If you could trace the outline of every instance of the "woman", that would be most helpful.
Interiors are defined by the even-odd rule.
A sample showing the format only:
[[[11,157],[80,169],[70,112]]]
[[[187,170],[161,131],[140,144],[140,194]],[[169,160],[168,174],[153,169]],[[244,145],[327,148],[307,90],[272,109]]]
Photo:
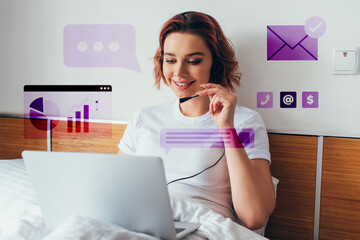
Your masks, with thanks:
[[[182,194],[192,197],[225,216],[235,220],[235,214],[248,229],[259,229],[265,225],[275,206],[275,198],[270,169],[270,155],[268,149],[268,140],[266,130],[259,114],[254,111],[238,105],[233,84],[239,85],[240,73],[236,73],[237,67],[234,51],[216,20],[210,16],[199,12],[186,12],[175,16],[166,22],[161,30],[159,40],[160,45],[154,58],[155,68],[155,85],[160,88],[161,80],[172,89],[177,98],[186,98],[200,95],[182,103],[178,99],[161,105],[143,108],[134,115],[129,124],[119,145],[119,153],[160,156],[163,160],[170,194]],[[235,129],[254,129],[254,148],[242,148],[242,144],[225,144],[224,148],[177,148],[173,146],[167,153],[160,142],[160,131],[168,129],[218,129],[221,133],[224,129],[237,138]]]

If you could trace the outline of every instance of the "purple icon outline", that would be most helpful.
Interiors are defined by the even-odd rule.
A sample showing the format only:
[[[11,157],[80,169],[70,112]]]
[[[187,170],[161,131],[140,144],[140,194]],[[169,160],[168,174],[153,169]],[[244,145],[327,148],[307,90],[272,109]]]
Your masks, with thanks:
[[[170,150],[172,148],[224,148],[224,144],[231,144],[232,139],[231,138],[230,133],[225,133],[229,135],[229,137],[224,137],[224,131],[222,134],[219,129],[162,129],[160,133],[160,146],[164,148],[166,155]],[[236,129],[238,139],[236,141],[241,141],[243,148],[254,148],[254,130],[250,128],[246,129]]]
[[[318,42],[317,38],[310,38],[306,33],[303,25],[267,25],[267,61],[290,60],[318,60]]]
[[[302,107],[305,108],[318,108],[319,106],[319,93],[315,91],[306,91],[302,92]]]
[[[284,92],[280,92],[280,107],[283,108],[296,108],[297,102],[296,96],[296,92],[292,91]]]
[[[257,92],[257,108],[272,108],[273,106],[273,92]]]

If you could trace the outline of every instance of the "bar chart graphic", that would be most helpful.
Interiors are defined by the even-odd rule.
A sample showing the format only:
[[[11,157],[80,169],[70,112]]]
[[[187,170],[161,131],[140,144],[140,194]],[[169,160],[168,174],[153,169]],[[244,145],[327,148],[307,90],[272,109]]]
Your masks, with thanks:
[[[81,125],[83,122],[83,131],[84,133],[88,133],[89,131],[89,105],[83,105],[83,112],[79,111],[75,111],[75,116],[73,117],[67,117],[67,132],[71,133],[74,132],[74,125],[75,127],[75,132],[78,133],[82,132],[81,129]],[[75,121],[75,125],[73,124]]]

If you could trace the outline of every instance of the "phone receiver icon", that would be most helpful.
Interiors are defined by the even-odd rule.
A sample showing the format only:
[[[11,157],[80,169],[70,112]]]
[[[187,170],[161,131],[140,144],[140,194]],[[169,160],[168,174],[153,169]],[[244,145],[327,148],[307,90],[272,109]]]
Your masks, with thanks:
[[[260,105],[264,105],[269,102],[270,98],[270,96],[268,93],[265,98],[265,100],[260,102]]]

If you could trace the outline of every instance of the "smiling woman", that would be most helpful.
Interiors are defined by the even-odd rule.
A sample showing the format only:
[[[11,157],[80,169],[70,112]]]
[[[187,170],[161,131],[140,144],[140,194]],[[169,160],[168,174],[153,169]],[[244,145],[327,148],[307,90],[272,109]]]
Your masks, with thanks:
[[[234,51],[230,43],[224,35],[220,26],[214,18],[206,14],[195,12],[184,12],[184,13],[176,15],[165,23],[160,33],[159,40],[159,47],[155,55],[154,62],[155,66],[154,70],[155,74],[155,83],[158,89],[160,86],[161,78],[166,83],[165,77],[163,71],[163,62],[166,51],[165,48],[165,39],[167,39],[168,35],[175,33],[188,33],[193,35],[193,40],[200,40],[201,44],[205,43],[207,49],[204,51],[210,51],[211,57],[214,62],[211,67],[211,77],[210,82],[220,84],[225,87],[229,87],[232,91],[234,90],[233,83],[239,85],[241,73],[235,71],[238,67],[238,62],[236,61]],[[204,52],[197,52],[201,55]]]
[[[236,72],[238,65],[233,48],[224,35],[217,21],[212,17],[203,13],[195,12],[187,12],[176,15],[165,23],[160,32],[159,46],[154,59],[155,85],[160,88],[161,81],[172,90],[178,99],[156,106],[143,108],[134,115],[129,124],[119,145],[120,152],[127,154],[148,155],[160,156],[163,160],[170,194],[183,195],[196,199],[204,205],[233,220],[238,217],[242,224],[251,229],[258,229],[264,226],[275,205],[275,197],[269,165],[270,157],[267,133],[263,121],[257,112],[238,105],[234,86],[239,85],[241,73]],[[161,142],[162,134],[170,129],[179,134],[188,134],[189,129],[199,135],[187,139],[195,144],[185,147],[181,145],[171,145],[171,150],[167,150],[165,142]],[[250,138],[254,140],[252,147],[245,147],[237,134],[242,129],[251,129],[251,134]],[[212,136],[204,135],[210,132],[218,133],[217,138],[223,145],[209,144]],[[206,143],[207,148],[195,145],[202,141]],[[185,135],[177,140],[185,139]],[[191,99],[186,102],[182,99]]]

